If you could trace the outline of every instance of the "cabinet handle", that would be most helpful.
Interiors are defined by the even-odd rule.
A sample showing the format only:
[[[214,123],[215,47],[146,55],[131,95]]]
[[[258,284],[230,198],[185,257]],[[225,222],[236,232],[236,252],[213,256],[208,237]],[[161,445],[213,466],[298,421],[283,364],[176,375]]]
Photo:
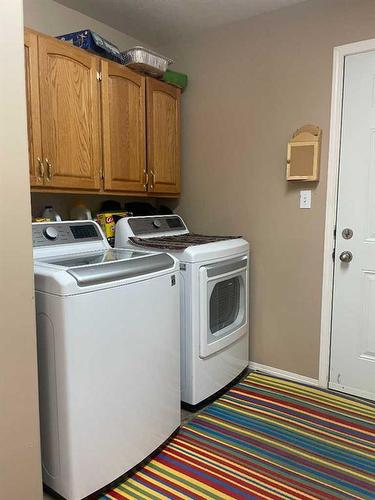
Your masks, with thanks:
[[[149,177],[148,173],[145,169],[144,174],[144,191],[147,191],[149,179]]]
[[[152,178],[152,179],[150,187],[152,189],[154,189],[154,187],[156,179],[155,174],[153,170],[150,171]]]
[[[37,157],[37,161],[39,166],[39,178],[42,179],[44,178],[44,166],[43,162],[40,157]]]
[[[51,181],[53,174],[53,167],[47,157],[45,160],[45,161],[47,165],[47,180],[50,181]]]

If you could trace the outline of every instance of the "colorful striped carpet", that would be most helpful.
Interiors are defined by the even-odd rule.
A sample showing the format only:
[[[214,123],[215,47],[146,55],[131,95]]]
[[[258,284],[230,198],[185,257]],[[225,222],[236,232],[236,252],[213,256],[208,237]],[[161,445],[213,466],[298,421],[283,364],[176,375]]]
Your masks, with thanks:
[[[300,499],[375,499],[375,405],[371,403],[257,373],[253,373],[184,426],[173,440],[149,463],[127,480],[101,498],[109,500],[138,499]]]

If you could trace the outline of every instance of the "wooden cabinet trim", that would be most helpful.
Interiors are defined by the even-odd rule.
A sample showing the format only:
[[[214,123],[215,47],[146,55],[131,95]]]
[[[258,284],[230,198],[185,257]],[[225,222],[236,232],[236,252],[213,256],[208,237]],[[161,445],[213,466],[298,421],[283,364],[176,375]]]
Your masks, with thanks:
[[[95,191],[82,189],[60,188],[50,188],[43,186],[35,186],[31,188],[31,192],[38,193],[48,193],[50,194],[55,193],[64,194],[62,193],[73,194],[93,194],[103,196],[110,196],[108,195],[116,196],[120,196],[138,198],[179,198],[179,193],[161,193],[161,194],[150,192],[140,191],[142,192],[129,191],[125,191],[103,190]]]

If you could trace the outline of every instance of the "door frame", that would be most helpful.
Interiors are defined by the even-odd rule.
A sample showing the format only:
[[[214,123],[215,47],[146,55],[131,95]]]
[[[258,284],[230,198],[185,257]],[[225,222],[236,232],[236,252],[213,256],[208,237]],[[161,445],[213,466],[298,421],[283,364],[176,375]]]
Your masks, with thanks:
[[[335,238],[334,233],[337,216],[338,191],[341,137],[342,106],[343,102],[344,70],[345,57],[366,52],[375,51],[375,39],[365,40],[335,47],[333,53],[333,63],[331,105],[330,132],[328,164],[324,245],[323,274],[322,291],[320,345],[319,372],[319,387],[328,388],[329,380],[331,340],[334,275],[334,263],[332,256],[335,246]]]

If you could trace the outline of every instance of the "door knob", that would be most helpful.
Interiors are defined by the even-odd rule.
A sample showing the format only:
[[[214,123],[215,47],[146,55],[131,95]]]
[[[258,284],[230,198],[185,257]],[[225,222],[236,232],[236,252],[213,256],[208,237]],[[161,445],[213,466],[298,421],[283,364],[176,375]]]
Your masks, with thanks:
[[[351,262],[353,258],[353,254],[349,251],[345,251],[341,253],[339,257],[341,262],[346,263],[347,263]]]

